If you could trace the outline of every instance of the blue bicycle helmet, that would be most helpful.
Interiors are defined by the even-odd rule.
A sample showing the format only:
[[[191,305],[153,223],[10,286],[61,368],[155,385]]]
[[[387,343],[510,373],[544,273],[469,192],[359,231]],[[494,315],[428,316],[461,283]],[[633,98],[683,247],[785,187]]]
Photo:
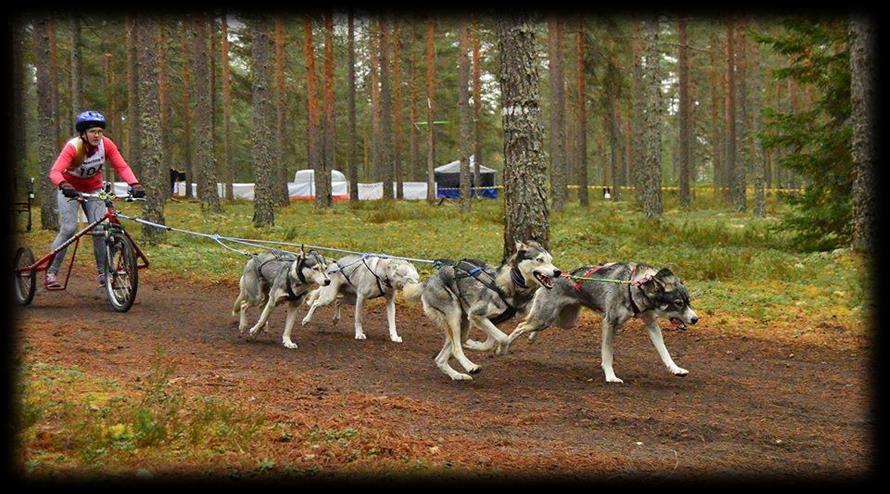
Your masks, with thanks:
[[[81,113],[75,118],[75,127],[77,131],[81,133],[86,131],[88,128],[97,127],[106,128],[106,119],[102,114],[96,111],[89,110]]]

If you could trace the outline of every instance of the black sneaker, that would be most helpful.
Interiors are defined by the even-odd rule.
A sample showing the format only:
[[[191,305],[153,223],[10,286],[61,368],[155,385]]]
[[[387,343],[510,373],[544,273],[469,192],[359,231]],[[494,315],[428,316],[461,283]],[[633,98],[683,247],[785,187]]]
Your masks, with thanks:
[[[103,289],[106,285],[106,278],[105,274],[99,274],[97,277],[98,286]]]

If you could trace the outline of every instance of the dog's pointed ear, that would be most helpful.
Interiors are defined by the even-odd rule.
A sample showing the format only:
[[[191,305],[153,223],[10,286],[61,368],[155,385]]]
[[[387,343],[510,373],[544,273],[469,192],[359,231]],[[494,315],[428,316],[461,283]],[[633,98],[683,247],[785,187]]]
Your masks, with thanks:
[[[522,251],[527,250],[527,246],[526,243],[517,240],[515,243],[516,251]]]
[[[656,278],[660,278],[661,279],[673,276],[673,274],[671,270],[667,268],[661,268],[655,275]]]

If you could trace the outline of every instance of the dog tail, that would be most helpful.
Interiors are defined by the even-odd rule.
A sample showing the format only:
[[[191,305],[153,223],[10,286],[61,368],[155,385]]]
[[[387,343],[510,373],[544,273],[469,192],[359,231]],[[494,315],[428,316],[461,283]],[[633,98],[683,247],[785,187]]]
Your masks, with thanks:
[[[405,301],[410,304],[415,304],[419,303],[425,287],[427,282],[423,282],[421,283],[407,283],[401,291]]]

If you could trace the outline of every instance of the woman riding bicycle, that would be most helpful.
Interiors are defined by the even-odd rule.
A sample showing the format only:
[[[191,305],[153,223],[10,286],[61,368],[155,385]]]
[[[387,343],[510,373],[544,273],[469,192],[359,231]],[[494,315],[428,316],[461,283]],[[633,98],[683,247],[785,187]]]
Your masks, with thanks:
[[[106,214],[106,207],[102,201],[77,201],[78,193],[96,193],[101,191],[103,180],[102,170],[106,162],[113,166],[119,176],[130,185],[132,196],[136,198],[145,196],[144,188],[138,181],[130,167],[122,157],[117,147],[104,133],[106,119],[101,113],[94,111],[85,111],[75,118],[75,127],[79,135],[68,141],[49,172],[49,179],[59,190],[57,197],[60,220],[60,230],[52,245],[53,250],[75,235],[77,226],[77,208],[81,205],[89,222],[97,220]],[[105,253],[104,240],[101,235],[93,235],[93,249],[97,264],[99,287],[105,286]],[[65,250],[61,250],[47,269],[46,282],[47,287],[61,287],[57,275],[65,255]]]

